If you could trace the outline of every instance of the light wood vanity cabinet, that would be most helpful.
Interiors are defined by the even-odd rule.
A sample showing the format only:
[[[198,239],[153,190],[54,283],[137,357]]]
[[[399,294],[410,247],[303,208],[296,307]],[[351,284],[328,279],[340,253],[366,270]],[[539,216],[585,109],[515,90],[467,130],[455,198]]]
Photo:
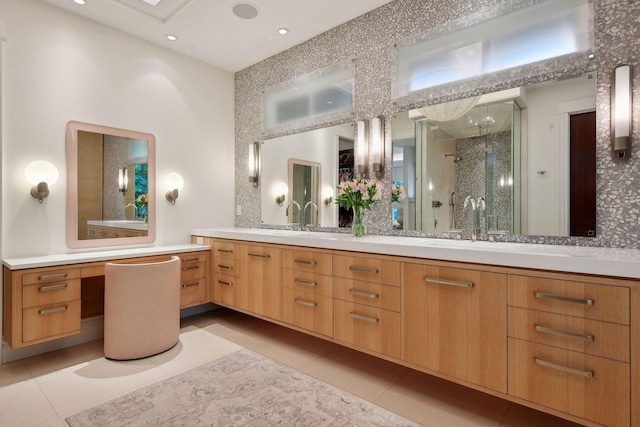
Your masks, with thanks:
[[[180,255],[181,261],[181,309],[206,303],[210,298],[207,297],[207,274],[210,269],[207,268],[209,264],[208,259],[210,257],[209,253],[204,252],[202,253]]]
[[[212,247],[213,258],[212,265],[213,275],[211,283],[211,293],[212,301],[227,306],[240,308],[240,294],[242,286],[240,282],[240,276],[241,272],[240,263],[240,254],[239,245],[232,242],[214,241]]]
[[[254,313],[278,320],[282,320],[282,250],[271,246],[261,245],[240,245],[241,276],[240,307]]]

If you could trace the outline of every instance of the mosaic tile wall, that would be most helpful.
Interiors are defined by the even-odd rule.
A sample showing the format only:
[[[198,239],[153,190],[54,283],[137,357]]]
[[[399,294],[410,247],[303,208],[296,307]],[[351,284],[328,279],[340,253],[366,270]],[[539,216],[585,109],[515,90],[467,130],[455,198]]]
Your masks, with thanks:
[[[596,5],[595,58],[588,62],[574,56],[567,57],[467,81],[461,85],[427,93],[419,93],[397,100],[392,100],[392,85],[395,63],[394,49],[397,45],[423,39],[538,2],[534,0],[519,0],[508,2],[497,0],[397,0],[331,30],[306,42],[236,73],[236,203],[242,207],[242,215],[236,217],[236,227],[260,227],[260,192],[249,183],[247,177],[248,144],[276,136],[383,115],[386,119],[386,142],[391,140],[389,122],[394,113],[417,107],[595,70],[598,76],[597,88],[597,188],[597,207],[598,225],[596,238],[578,238],[543,236],[501,236],[499,240],[552,244],[564,244],[640,248],[640,140],[640,24],[640,0],[597,0]],[[272,135],[262,131],[262,92],[284,82],[343,61],[352,61],[355,65],[355,92],[353,117],[330,118],[321,123],[305,123],[303,127]],[[634,107],[632,156],[625,163],[612,161],[610,143],[610,88],[612,71],[618,64],[631,64],[633,71]],[[374,206],[365,219],[369,234],[427,236],[424,232],[394,231],[391,226],[391,210],[388,189],[384,194],[386,200]],[[391,144],[386,144],[384,182],[389,186],[391,178]],[[453,238],[447,233],[430,233],[430,237]],[[350,231],[333,229],[324,231]]]

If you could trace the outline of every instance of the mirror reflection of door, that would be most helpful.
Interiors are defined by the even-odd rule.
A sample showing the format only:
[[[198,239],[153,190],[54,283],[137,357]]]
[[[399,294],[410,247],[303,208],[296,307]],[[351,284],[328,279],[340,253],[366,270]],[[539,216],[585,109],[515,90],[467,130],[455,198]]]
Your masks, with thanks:
[[[319,163],[296,159],[289,159],[289,180],[290,196],[289,200],[295,200],[300,206],[300,216],[296,217],[296,209],[289,209],[289,223],[299,222],[305,225],[320,225],[319,211],[320,177],[321,167]]]

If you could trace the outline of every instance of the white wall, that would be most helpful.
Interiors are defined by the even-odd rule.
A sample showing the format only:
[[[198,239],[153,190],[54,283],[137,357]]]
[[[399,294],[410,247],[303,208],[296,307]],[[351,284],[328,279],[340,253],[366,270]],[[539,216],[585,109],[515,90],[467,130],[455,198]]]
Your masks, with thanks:
[[[155,245],[187,243],[191,227],[233,226],[234,184],[234,79],[233,74],[122,33],[35,0],[0,0],[5,38],[2,51],[3,152],[2,233],[3,256],[7,258],[71,252],[66,246],[65,227],[66,170],[65,165],[65,126],[68,121],[74,120],[151,133],[156,137],[157,237]],[[41,205],[29,195],[29,184],[24,177],[24,169],[30,162],[39,159],[50,161],[58,167],[61,179],[51,188],[51,194]],[[164,198],[164,179],[169,172],[179,172],[186,182],[175,205],[171,206]]]

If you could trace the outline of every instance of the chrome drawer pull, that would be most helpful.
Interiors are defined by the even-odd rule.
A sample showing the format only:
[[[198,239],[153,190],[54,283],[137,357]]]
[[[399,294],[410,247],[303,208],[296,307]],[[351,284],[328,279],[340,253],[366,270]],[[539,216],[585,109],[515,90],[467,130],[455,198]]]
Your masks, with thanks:
[[[38,280],[48,280],[61,278],[65,278],[67,277],[67,273],[63,273],[59,274],[47,275],[40,276],[39,275]]]
[[[191,287],[195,286],[198,286],[199,284],[199,282],[193,282],[195,283],[183,284],[180,286],[183,288]]]
[[[227,253],[233,253],[233,250],[225,249],[219,249],[221,248],[217,249],[218,252]]]
[[[535,324],[534,327],[535,331],[552,334],[558,335],[566,337],[581,339],[586,341],[593,342],[595,337],[591,335],[586,335],[569,332],[547,327],[542,326]]]
[[[298,298],[294,299],[294,302],[298,304],[307,306],[312,307],[317,307],[317,303],[315,302],[310,302]]]
[[[186,271],[196,269],[200,268],[199,267],[199,265],[193,265],[195,266],[182,267],[182,271]]]
[[[47,286],[40,287],[39,290],[40,292],[44,292],[62,289],[64,289],[68,287],[68,284],[64,283],[66,284],[63,284]]]
[[[44,315],[58,312],[65,311],[68,309],[68,306],[61,306],[63,307],[59,307],[48,309],[40,310],[39,313],[40,315]]]
[[[350,312],[349,314],[351,318],[366,321],[372,323],[378,323],[380,319],[365,316]]]
[[[223,285],[229,286],[233,286],[233,283],[224,281],[218,280],[218,284],[219,283]]]
[[[218,264],[218,266],[219,268],[233,270],[233,266],[230,266]]]
[[[352,295],[354,295],[375,299],[379,298],[379,294],[356,290],[357,289],[350,289],[349,292]]]
[[[317,286],[317,282],[313,281],[305,281],[301,279],[297,278],[295,278],[294,281],[295,283],[308,286]]]
[[[359,272],[364,272],[374,274],[378,274],[379,272],[380,271],[376,268],[367,268],[354,266],[350,266],[349,269],[349,270]]]
[[[556,364],[534,357],[534,362],[538,365],[555,369],[560,370],[566,372],[575,374],[590,378],[594,377],[594,371],[586,371],[574,368],[572,368]]]
[[[545,293],[536,291],[534,294],[536,298],[543,299],[548,299],[580,304],[589,305],[589,306],[594,305],[595,301],[592,299],[581,299],[562,296],[550,294]]]
[[[474,284],[471,282],[464,282],[449,280],[433,278],[427,276],[423,276],[423,281],[428,282],[453,286],[464,287],[473,288]]]
[[[307,260],[295,259],[294,262],[296,263],[308,265],[316,265],[317,263],[316,261],[312,260]]]
[[[193,262],[197,262],[199,260],[196,256],[196,258],[183,259],[182,262],[184,263]]]
[[[248,253],[249,256],[264,258],[270,258],[270,254],[264,254]]]

